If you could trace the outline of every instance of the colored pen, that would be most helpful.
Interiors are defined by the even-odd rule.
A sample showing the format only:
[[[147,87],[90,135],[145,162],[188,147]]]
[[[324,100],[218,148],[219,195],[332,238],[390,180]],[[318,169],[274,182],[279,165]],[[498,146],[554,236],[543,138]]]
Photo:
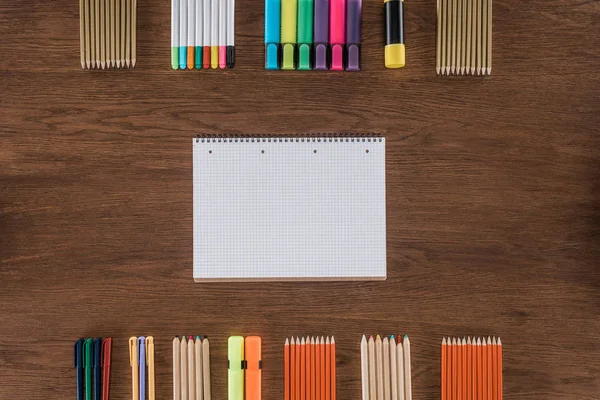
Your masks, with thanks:
[[[171,63],[172,69],[178,69],[179,67],[179,29],[179,6],[180,0],[171,0],[171,51]]]
[[[346,31],[347,53],[347,60],[346,71],[360,71],[360,55],[361,33],[362,9],[362,0],[347,0]]]
[[[210,56],[211,64],[211,68],[215,69],[218,68],[218,54],[219,50],[218,46],[219,38],[219,12],[220,0],[211,0],[211,25],[210,23],[211,31],[211,44],[210,42],[211,50],[211,58]]]
[[[85,379],[85,400],[92,400],[92,371],[93,355],[92,340],[93,339],[89,338],[85,340],[83,347],[83,352]]]
[[[155,379],[154,356],[154,340],[152,336],[148,336],[146,339],[146,362],[148,369],[148,396],[149,400],[155,400]]]
[[[227,21],[226,58],[226,64],[228,68],[233,68],[235,63],[235,0],[227,0]]]
[[[311,50],[313,39],[313,0],[298,0],[298,23],[297,30],[298,54],[298,70],[311,70]]]
[[[98,337],[93,343],[93,361],[94,383],[94,400],[101,400],[101,353],[102,339]]]
[[[146,337],[142,336],[138,338],[138,349],[139,381],[139,400],[145,400],[145,396],[146,390],[145,391],[146,375]]]
[[[202,27],[203,33],[202,37],[203,43],[203,47],[202,64],[204,69],[210,68],[211,60],[211,0],[203,0],[203,11],[202,15],[203,21]]]
[[[346,6],[346,0],[331,0],[330,19],[330,35],[331,57],[331,70],[344,70],[344,58],[345,36]]]
[[[231,336],[228,340],[228,400],[244,400],[244,338],[240,336]]]
[[[84,374],[83,351],[83,347],[84,339],[80,338],[75,342],[74,347],[74,366],[76,370],[76,376],[77,400],[84,400]]]
[[[195,18],[196,14],[195,7],[195,0],[187,0],[187,51],[187,68],[193,71],[195,63],[195,33],[196,23]]]
[[[179,46],[179,65],[180,69],[186,69],[187,65],[187,40],[188,36],[187,17],[187,11],[188,0],[180,0],[180,4],[179,8],[180,12],[179,25],[180,25]]]
[[[139,356],[138,342],[137,337],[130,337],[129,340],[130,365],[132,374],[132,400],[139,400],[139,368],[138,364]]]
[[[295,69],[295,61],[294,59],[297,29],[297,0],[282,0],[281,5],[281,37],[283,58],[282,63],[282,70],[291,70]]]
[[[279,69],[279,50],[281,27],[281,0],[265,0],[265,31],[264,35],[265,47],[265,69],[270,70],[274,70]]]
[[[219,68],[224,69],[226,66],[226,55],[227,33],[227,12],[228,0],[219,0],[219,34],[218,38],[219,54]]]
[[[329,29],[329,8],[330,4],[329,0],[315,0],[314,7],[314,70],[327,70],[328,66],[327,61],[328,57]]]
[[[402,68],[405,64],[404,26],[404,0],[384,0],[384,4],[386,27],[385,62],[385,66],[388,68]]]
[[[111,351],[112,339],[107,337],[102,343],[102,360],[101,364],[103,369],[102,384],[102,400],[109,400],[110,378],[111,356]]]
[[[195,32],[195,69],[202,69],[202,55],[203,35],[202,16],[203,6],[204,0],[195,0],[195,5],[196,15],[195,19],[196,23]]]

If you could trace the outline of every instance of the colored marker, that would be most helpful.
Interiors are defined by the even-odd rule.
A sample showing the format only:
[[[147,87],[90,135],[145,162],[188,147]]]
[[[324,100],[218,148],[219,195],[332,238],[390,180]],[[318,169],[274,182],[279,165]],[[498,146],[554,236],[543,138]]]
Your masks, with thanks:
[[[211,48],[211,58],[210,56],[211,63],[211,67],[214,69],[218,68],[218,56],[219,48],[218,50],[219,32],[219,0],[211,0],[211,25],[210,23],[211,31],[211,40],[210,44]]]
[[[360,71],[360,54],[361,32],[362,8],[362,0],[347,0],[347,14],[346,19],[347,23],[346,28],[347,56],[347,60],[346,71]]]
[[[195,55],[195,25],[196,27],[195,18],[196,13],[195,8],[195,0],[187,0],[188,3],[187,6],[188,7],[187,14],[188,21],[187,26],[188,30],[187,35],[187,68],[191,70],[194,69]]]
[[[180,0],[180,14],[179,23],[180,27],[179,44],[179,67],[182,69],[186,69],[187,65],[187,34],[188,36],[187,27],[187,0]]]
[[[195,8],[196,14],[195,19],[196,23],[195,34],[195,58],[194,63],[196,69],[202,69],[202,53],[203,37],[202,16],[203,6],[204,0],[195,0]]]
[[[218,49],[219,57],[219,68],[224,69],[226,66],[226,53],[227,31],[227,0],[219,0],[219,32],[218,41],[219,51]]]
[[[331,0],[330,23],[330,35],[331,57],[331,70],[343,70],[344,68],[343,56],[345,44],[345,28],[346,6],[346,0]]]
[[[228,362],[229,366],[228,371],[228,400],[244,400],[244,338],[240,336],[231,336],[228,341]]]
[[[93,343],[93,362],[94,384],[94,400],[101,400],[101,390],[102,386],[101,381],[101,355],[102,339],[98,337]]]
[[[92,338],[89,338],[84,341],[83,348],[84,373],[85,375],[85,400],[92,400],[92,363],[93,359],[92,342]]]
[[[329,0],[315,0],[314,9],[314,70],[328,70],[327,59],[329,36]]]
[[[202,60],[203,68],[206,69],[210,68],[211,56],[211,23],[211,0],[203,0],[203,27],[202,25],[203,33],[203,51]]]
[[[171,5],[172,5],[171,20],[171,63],[172,69],[179,69],[179,35],[180,31],[179,24],[179,14],[180,0],[172,0]]]
[[[265,32],[264,36],[265,46],[265,69],[270,70],[274,70],[279,69],[279,48],[281,28],[281,0],[265,0]]]
[[[297,37],[298,45],[298,70],[311,70],[311,65],[310,58],[313,39],[313,0],[298,0],[298,33]]]
[[[84,350],[84,340],[81,338],[75,342],[74,349],[74,366],[76,370],[76,390],[77,400],[83,400],[84,398],[84,360],[83,354]]]
[[[227,0],[227,18],[226,57],[226,64],[228,68],[233,68],[235,63],[235,0]]]
[[[281,7],[281,41],[283,45],[282,51],[283,55],[282,68],[284,70],[295,70],[295,62],[294,58],[296,41],[297,19],[297,0],[282,0]]]
[[[405,64],[404,26],[403,9],[403,0],[384,0],[384,4],[386,25],[385,65],[388,68],[402,68]]]

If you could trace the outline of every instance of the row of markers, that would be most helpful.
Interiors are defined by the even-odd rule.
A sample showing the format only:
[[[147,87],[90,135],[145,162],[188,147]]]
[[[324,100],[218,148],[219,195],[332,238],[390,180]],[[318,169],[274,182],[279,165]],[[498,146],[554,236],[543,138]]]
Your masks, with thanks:
[[[313,70],[356,71],[360,70],[361,22],[362,18],[362,0],[265,0],[265,70]]]
[[[233,68],[235,60],[235,0],[172,0],[171,9],[171,65],[173,69],[202,69]]]

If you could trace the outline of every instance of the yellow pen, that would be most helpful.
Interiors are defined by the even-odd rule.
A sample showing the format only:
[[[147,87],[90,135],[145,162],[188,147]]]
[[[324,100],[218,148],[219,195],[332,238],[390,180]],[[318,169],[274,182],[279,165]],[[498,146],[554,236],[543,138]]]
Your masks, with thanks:
[[[131,368],[132,372],[132,400],[139,400],[139,380],[138,373],[139,375],[138,362],[139,353],[138,342],[137,337],[130,337],[129,341],[130,363]]]
[[[148,396],[149,400],[155,400],[155,380],[154,357],[154,340],[152,336],[148,336],[146,339],[146,363],[148,367]]]

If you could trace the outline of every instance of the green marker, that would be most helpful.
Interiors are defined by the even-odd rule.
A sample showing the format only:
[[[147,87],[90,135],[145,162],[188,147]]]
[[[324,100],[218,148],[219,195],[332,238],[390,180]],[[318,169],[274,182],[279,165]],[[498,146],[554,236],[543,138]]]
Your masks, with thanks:
[[[298,0],[298,35],[297,39],[299,46],[298,53],[299,57],[298,64],[298,70],[310,70],[311,66],[310,57],[313,40],[313,0]]]
[[[294,61],[295,46],[297,42],[296,33],[297,28],[298,0],[281,0],[281,39],[283,57],[282,62],[282,70],[295,70],[295,59]]]
[[[229,362],[228,377],[228,400],[244,400],[244,338],[241,336],[230,336],[228,342],[228,358]]]
[[[84,369],[85,379],[85,400],[92,400],[92,363],[93,359],[92,344],[92,338],[88,338],[84,343],[83,350]]]
[[[171,9],[172,13],[171,17],[171,29],[172,27],[171,36],[171,65],[174,70],[179,69],[179,43],[180,29],[179,24],[180,4],[180,0],[172,0]]]

